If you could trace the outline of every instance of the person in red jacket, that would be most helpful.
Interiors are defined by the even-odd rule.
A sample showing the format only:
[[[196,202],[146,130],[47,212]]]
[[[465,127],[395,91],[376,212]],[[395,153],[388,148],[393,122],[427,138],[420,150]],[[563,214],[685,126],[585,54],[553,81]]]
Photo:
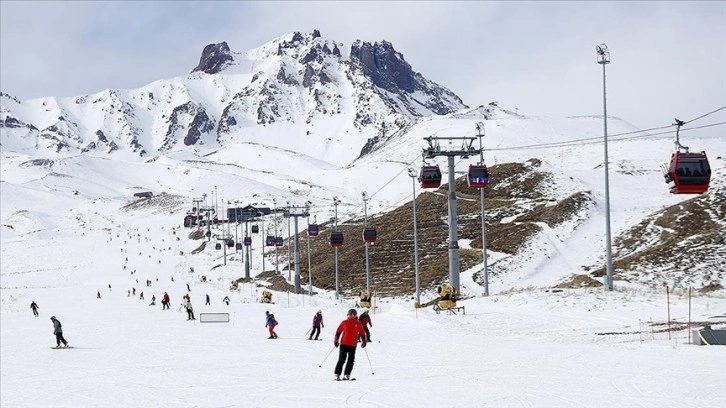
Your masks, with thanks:
[[[343,380],[349,380],[355,360],[355,353],[359,337],[362,340],[361,347],[365,349],[367,341],[364,329],[357,317],[357,311],[354,309],[350,309],[347,314],[347,319],[341,322],[335,333],[334,342],[334,347],[340,347],[339,358],[334,371],[336,380],[340,380],[341,373],[344,374]],[[345,371],[342,370],[345,363]]]

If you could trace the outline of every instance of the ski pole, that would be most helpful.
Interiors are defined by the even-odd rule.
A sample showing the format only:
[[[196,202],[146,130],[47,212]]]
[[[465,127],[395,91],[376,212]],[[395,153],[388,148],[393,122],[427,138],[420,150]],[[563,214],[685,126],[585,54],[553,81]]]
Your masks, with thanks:
[[[311,328],[306,332],[305,337],[308,337],[308,334],[311,332],[312,328]]]
[[[370,359],[366,348],[363,348],[363,350],[364,350],[369,363],[369,366],[371,370],[372,375],[374,375],[375,374],[372,368],[371,360]]]
[[[326,361],[329,356],[333,351],[336,347],[334,346],[326,356],[320,364],[319,367],[322,367],[322,364]]]

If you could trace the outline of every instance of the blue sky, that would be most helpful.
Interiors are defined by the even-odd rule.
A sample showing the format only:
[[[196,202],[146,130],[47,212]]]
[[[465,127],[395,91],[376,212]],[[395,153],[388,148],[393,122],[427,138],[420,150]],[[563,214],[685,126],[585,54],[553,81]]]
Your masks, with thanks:
[[[320,30],[324,37],[343,43],[347,49],[354,40],[391,42],[416,71],[456,92],[470,107],[494,101],[527,115],[548,116],[602,115],[602,67],[596,63],[595,45],[604,42],[610,47],[612,63],[607,66],[608,114],[618,116],[642,128],[669,125],[675,117],[687,121],[726,104],[726,2],[266,2],[1,2],[0,7],[0,90],[24,99],[46,96],[76,96],[113,88],[136,88],[156,80],[186,74],[197,64],[204,45],[226,41],[235,52],[253,48],[287,32]],[[726,120],[726,110],[699,121],[699,125]]]

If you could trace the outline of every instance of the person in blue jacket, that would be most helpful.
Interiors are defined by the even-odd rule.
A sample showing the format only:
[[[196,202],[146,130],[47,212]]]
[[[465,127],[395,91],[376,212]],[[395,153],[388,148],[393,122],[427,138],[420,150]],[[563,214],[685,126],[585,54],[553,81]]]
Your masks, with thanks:
[[[274,329],[278,324],[273,314],[268,311],[266,311],[266,323],[265,327],[267,327],[270,335],[267,339],[276,339],[279,337],[278,336],[274,330]]]

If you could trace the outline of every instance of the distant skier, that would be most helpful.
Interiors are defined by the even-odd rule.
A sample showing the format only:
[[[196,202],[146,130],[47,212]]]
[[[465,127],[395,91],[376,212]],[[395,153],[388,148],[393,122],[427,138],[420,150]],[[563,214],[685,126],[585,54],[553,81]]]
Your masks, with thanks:
[[[210,297],[207,293],[206,296],[206,301],[205,305],[211,305],[210,302]]]
[[[224,303],[225,301],[226,305],[229,305],[230,301],[230,298],[227,296],[225,296],[223,300]]]
[[[32,300],[30,307],[31,308],[33,313],[35,317],[38,317],[39,315],[37,309],[39,308],[37,304],[33,301]]]
[[[341,380],[340,375],[344,374],[343,380],[350,380],[350,375],[352,371],[355,359],[355,355],[358,339],[362,339],[361,347],[365,348],[367,343],[364,330],[360,322],[357,317],[357,311],[354,309],[349,309],[346,320],[342,321],[336,331],[334,338],[334,347],[340,347],[339,358],[334,370],[335,380]],[[342,370],[345,363],[345,371]]]
[[[60,348],[61,343],[63,343],[65,347],[69,347],[69,346],[68,342],[64,339],[63,335],[61,322],[56,319],[54,315],[50,319],[53,323],[54,327],[54,331],[53,333],[56,337],[57,344],[56,348]]]
[[[97,299],[101,299],[100,291],[98,291],[97,294]]]
[[[277,339],[278,335],[275,333],[274,329],[278,324],[274,316],[274,314],[272,314],[268,311],[266,311],[266,323],[265,327],[267,327],[270,335],[267,339]]]
[[[191,304],[190,300],[186,299],[183,304],[183,305],[186,310],[188,315],[188,319],[186,320],[196,320],[194,316],[192,304]]]
[[[162,299],[162,310],[166,309],[170,309],[170,300],[169,296],[167,292],[164,292],[164,295]]]
[[[143,292],[140,292],[140,296],[139,298],[140,300],[144,300],[144,296]]]
[[[187,285],[188,292],[192,292],[191,291],[189,284],[187,284]]]
[[[371,339],[370,332],[368,326],[372,327],[372,322],[367,310],[366,310],[360,315],[359,319],[365,331],[366,335],[366,341],[370,343]]]
[[[155,295],[152,295],[152,297],[151,301],[150,306],[152,306],[156,305],[155,301],[156,301]]]
[[[314,336],[314,340],[318,340],[320,335],[321,327],[324,327],[323,320],[322,312],[320,309],[315,315],[313,319],[313,325],[309,340],[313,340],[313,336]]]

